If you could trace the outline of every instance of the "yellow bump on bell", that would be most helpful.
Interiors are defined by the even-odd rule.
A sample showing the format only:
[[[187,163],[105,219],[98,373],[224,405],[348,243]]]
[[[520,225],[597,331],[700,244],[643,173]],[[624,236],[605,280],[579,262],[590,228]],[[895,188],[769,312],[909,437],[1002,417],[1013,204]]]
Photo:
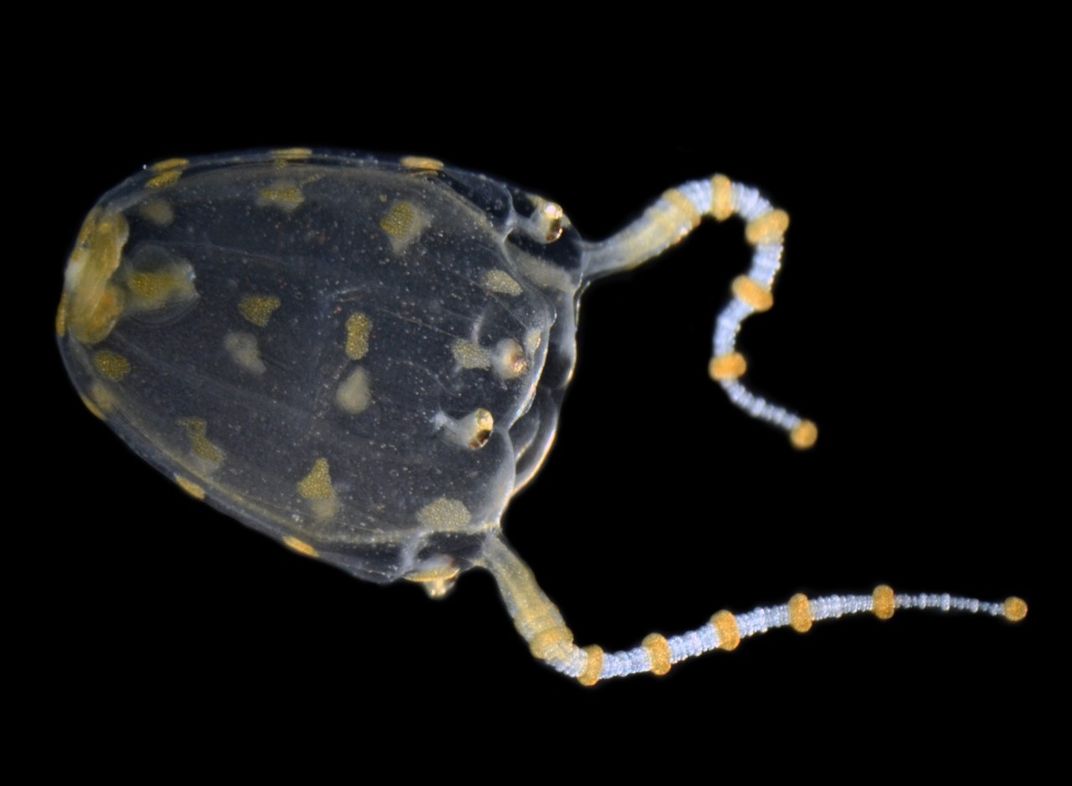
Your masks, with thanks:
[[[803,593],[797,593],[791,597],[788,603],[789,624],[797,633],[805,633],[809,631],[813,624],[813,619],[808,598]]]
[[[155,163],[150,166],[153,172],[163,172],[175,169],[184,169],[189,165],[189,161],[184,158],[169,158]]]
[[[785,210],[775,209],[750,221],[746,226],[746,239],[752,245],[780,243],[789,225],[789,217]]]
[[[278,149],[271,151],[271,157],[276,162],[276,166],[281,168],[285,166],[287,162],[303,162],[312,156],[313,152],[310,148],[293,147],[291,148]]]
[[[734,205],[731,180],[723,175],[715,175],[711,180],[712,201],[710,210],[710,214],[718,221],[723,221],[733,215]]]
[[[666,638],[660,634],[652,633],[645,637],[642,642],[642,646],[647,650],[651,663],[651,672],[658,676],[666,675],[671,669],[670,649]]]
[[[205,497],[205,491],[203,487],[179,474],[174,474],[175,483],[184,491],[192,497],[198,500],[203,500]]]
[[[430,171],[434,172],[444,169],[444,164],[441,160],[423,156],[409,155],[401,158],[400,163],[404,168],[416,170]]]
[[[176,168],[161,172],[149,179],[146,183],[146,187],[150,189],[161,189],[172,185],[180,179],[183,173],[183,168]]]
[[[734,352],[712,358],[709,363],[709,375],[714,381],[733,380],[742,376],[747,371],[747,363],[743,355],[737,352]]]
[[[530,643],[530,650],[533,656],[541,660],[546,660],[558,649],[564,644],[569,645],[573,640],[573,635],[569,628],[562,626],[554,626],[543,630],[534,636]]]
[[[591,645],[583,649],[587,655],[587,661],[584,669],[577,678],[581,685],[588,687],[595,685],[598,681],[602,671],[604,655],[603,649],[597,645]]]
[[[883,620],[888,620],[894,615],[895,609],[895,599],[894,590],[888,585],[879,585],[874,590],[872,594],[873,612],[876,617]]]
[[[309,557],[315,558],[319,556],[318,551],[311,545],[293,536],[287,535],[282,538],[282,542],[289,548],[296,552]]]
[[[732,284],[732,291],[735,297],[751,307],[757,312],[765,312],[773,306],[773,297],[771,292],[753,279],[748,276],[743,275],[735,278]]]
[[[91,399],[84,396],[80,396],[82,402],[87,409],[97,418],[104,421],[106,418],[105,414],[97,404]]]
[[[1024,600],[1015,596],[1011,596],[1005,600],[1003,610],[1005,618],[1012,622],[1017,622],[1021,621],[1026,617],[1028,610],[1028,606]]]
[[[808,449],[815,445],[817,440],[818,432],[816,424],[810,420],[803,420],[790,431],[790,438],[791,444],[796,448],[802,450]]]
[[[719,639],[718,648],[727,651],[731,651],[737,648],[740,642],[740,634],[736,619],[730,611],[722,610],[711,617],[710,624],[714,627]]]

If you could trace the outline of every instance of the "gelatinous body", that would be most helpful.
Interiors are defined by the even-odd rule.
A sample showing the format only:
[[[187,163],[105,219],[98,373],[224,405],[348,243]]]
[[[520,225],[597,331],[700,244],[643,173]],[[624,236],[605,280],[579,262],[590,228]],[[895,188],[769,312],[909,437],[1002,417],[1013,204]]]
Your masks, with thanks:
[[[551,248],[525,222],[537,205],[525,194],[483,177],[446,170],[431,176],[424,170],[349,156],[282,157],[258,154],[186,162],[136,175],[103,198],[88,219],[69,266],[61,347],[68,369],[83,396],[96,403],[126,442],[167,475],[198,484],[208,502],[271,536],[296,538],[327,560],[367,580],[391,581],[449,558],[466,567],[516,488],[530,478],[547,451],[574,356],[573,310],[580,281],[580,251],[572,230]],[[471,422],[475,412],[491,413],[481,440]]]

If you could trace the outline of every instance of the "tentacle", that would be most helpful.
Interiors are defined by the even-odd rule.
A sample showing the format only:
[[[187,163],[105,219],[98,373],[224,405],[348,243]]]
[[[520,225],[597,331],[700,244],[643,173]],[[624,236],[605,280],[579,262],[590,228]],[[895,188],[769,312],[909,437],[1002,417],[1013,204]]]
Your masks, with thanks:
[[[773,305],[773,284],[780,268],[784,234],[789,224],[788,213],[774,208],[755,188],[732,182],[723,175],[716,175],[709,180],[694,180],[667,191],[635,221],[605,241],[588,245],[585,249],[585,276],[592,278],[635,267],[657,256],[686,237],[708,216],[722,222],[736,214],[746,222],[745,237],[754,248],[751,268],[732,282],[733,297],[717,318],[708,373],[726,390],[732,402],[752,416],[786,430],[795,448],[808,448],[815,444],[819,431],[814,423],[752,392],[740,381],[747,368],[746,359],[736,348],[737,335],[744,319],[753,314],[769,310]]]
[[[715,650],[735,650],[741,640],[787,626],[801,633],[808,632],[815,623],[868,612],[883,620],[891,618],[897,610],[922,609],[990,615],[1018,623],[1027,616],[1027,604],[1015,596],[998,603],[947,594],[902,594],[883,584],[868,595],[834,595],[811,598],[799,593],[783,604],[756,608],[740,615],[720,610],[699,628],[669,637],[656,633],[649,634],[639,645],[626,651],[606,652],[597,645],[578,647],[558,608],[539,587],[531,570],[500,536],[492,535],[485,544],[484,566],[492,572],[517,630],[528,643],[533,656],[587,686],[599,681],[641,673],[667,674],[675,663]]]

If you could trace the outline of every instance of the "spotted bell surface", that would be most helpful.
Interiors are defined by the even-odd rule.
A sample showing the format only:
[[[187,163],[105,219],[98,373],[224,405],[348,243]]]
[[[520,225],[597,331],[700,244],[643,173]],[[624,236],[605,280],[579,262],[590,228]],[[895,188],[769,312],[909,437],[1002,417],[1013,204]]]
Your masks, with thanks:
[[[386,583],[429,566],[468,565],[514,492],[539,467],[554,432],[559,402],[574,359],[573,309],[581,279],[577,234],[560,219],[539,216],[543,201],[479,175],[352,157],[284,153],[170,162],[132,178],[105,196],[87,219],[68,269],[61,351],[78,388],[132,448],[191,492],[253,527],[306,549],[362,578]]]

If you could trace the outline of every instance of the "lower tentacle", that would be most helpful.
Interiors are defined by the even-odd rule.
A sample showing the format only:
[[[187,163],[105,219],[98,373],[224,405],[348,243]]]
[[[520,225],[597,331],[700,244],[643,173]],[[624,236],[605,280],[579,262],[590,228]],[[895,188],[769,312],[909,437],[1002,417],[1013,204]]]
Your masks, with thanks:
[[[652,632],[638,646],[625,651],[607,652],[597,645],[578,647],[558,608],[540,589],[532,572],[500,536],[492,535],[485,544],[484,565],[492,572],[517,630],[529,644],[532,654],[558,671],[590,687],[600,681],[642,673],[667,674],[674,664],[715,650],[732,651],[745,639],[786,627],[805,634],[815,623],[869,612],[883,621],[891,618],[897,610],[917,609],[989,615],[1017,623],[1026,617],[1028,605],[1021,599],[1013,596],[1000,603],[947,594],[898,594],[888,585],[880,585],[869,595],[830,595],[811,599],[799,593],[783,604],[763,606],[738,615],[722,609],[696,629],[668,637]]]

